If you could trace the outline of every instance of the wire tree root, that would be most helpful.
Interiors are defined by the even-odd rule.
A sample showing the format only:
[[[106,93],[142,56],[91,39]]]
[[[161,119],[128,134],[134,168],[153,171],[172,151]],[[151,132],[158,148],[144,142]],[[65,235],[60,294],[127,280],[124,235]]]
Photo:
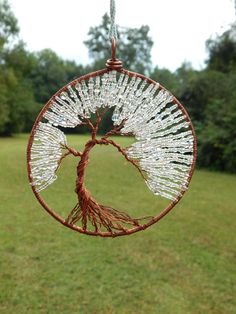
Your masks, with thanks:
[[[82,198],[80,198],[80,202],[76,205],[68,217],[66,221],[70,224],[75,224],[80,221],[84,230],[87,230],[88,223],[91,223],[95,230],[95,232],[99,232],[103,228],[112,233],[116,231],[127,231],[123,224],[126,224],[134,226],[139,226],[138,219],[131,218],[128,214],[106,206],[98,204],[95,199],[91,198],[86,200],[86,206],[83,202]]]

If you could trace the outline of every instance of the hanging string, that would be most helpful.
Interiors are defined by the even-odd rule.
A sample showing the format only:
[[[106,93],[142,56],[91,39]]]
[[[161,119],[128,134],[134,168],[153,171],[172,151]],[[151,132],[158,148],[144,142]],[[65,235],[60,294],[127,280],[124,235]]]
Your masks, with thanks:
[[[115,22],[116,13],[116,9],[115,0],[110,0],[110,13],[111,25],[110,29],[109,36],[111,40],[113,39],[117,40],[117,26]]]

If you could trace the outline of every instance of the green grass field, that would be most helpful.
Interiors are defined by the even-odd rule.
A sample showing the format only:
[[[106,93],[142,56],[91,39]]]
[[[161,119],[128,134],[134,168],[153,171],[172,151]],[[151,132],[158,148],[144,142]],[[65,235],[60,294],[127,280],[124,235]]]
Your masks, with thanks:
[[[89,237],[72,231],[59,224],[40,207],[32,193],[27,181],[25,155],[27,136],[23,135],[18,137],[0,139],[0,302],[0,313],[8,314],[15,313],[69,313],[107,314],[112,313],[159,313],[163,314],[194,313],[236,313],[236,191],[236,176],[204,171],[196,171],[189,191],[177,207],[157,224],[144,231],[127,237],[109,238]],[[99,147],[94,149],[88,169],[86,182],[89,188],[99,201],[135,214],[158,213],[166,203],[150,193],[135,169],[124,161],[114,149],[109,147]],[[76,199],[74,191],[75,171],[76,160],[69,156],[59,173],[59,179],[44,195],[50,205],[64,216],[75,204]],[[70,143],[75,146],[84,141],[85,137],[70,136]],[[130,139],[119,139],[121,144],[126,145]]]

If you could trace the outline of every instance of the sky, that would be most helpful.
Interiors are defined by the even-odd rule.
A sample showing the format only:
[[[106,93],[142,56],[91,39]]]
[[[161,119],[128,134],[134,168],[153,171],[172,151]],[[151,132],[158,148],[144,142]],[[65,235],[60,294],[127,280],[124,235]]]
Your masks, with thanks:
[[[138,28],[142,25],[150,25],[150,35],[155,43],[152,50],[152,58],[153,64],[161,68],[167,68],[174,71],[184,62],[191,62],[194,68],[199,69],[203,68],[207,55],[205,47],[205,42],[208,38],[223,33],[235,19],[234,0],[144,0],[116,0],[116,22],[121,26]],[[8,0],[19,23],[20,29],[20,35],[30,51],[38,51],[47,48],[54,50],[58,55],[65,59],[74,60],[78,63],[87,64],[91,61],[88,56],[88,51],[83,43],[87,38],[89,28],[100,24],[102,16],[109,11],[109,0],[31,0]],[[118,56],[121,60],[123,56]]]

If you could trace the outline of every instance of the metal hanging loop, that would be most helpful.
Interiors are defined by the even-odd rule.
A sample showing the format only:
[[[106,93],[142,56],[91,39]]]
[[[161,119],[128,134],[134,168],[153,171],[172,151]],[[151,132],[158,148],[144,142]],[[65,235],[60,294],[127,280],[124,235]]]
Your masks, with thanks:
[[[106,65],[107,68],[111,70],[119,70],[123,68],[123,62],[116,58],[116,41],[113,37],[111,46],[111,59],[107,60]]]

